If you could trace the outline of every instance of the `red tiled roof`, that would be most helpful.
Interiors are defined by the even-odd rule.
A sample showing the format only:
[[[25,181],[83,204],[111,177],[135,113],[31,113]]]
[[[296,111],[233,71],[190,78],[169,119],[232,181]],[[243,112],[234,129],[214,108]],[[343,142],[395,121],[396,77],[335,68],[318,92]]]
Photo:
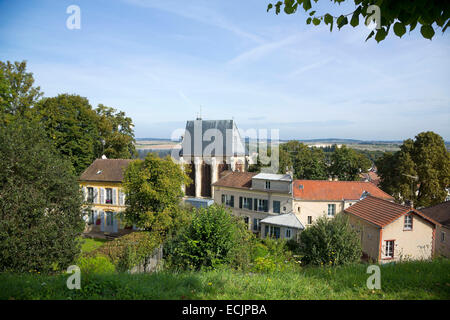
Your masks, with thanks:
[[[294,180],[294,196],[296,199],[309,200],[333,200],[337,201],[348,200],[359,200],[364,192],[364,191],[369,192],[370,195],[389,200],[393,200],[393,198],[389,195],[370,182],[360,181],[338,181],[316,180]]]
[[[123,178],[123,174],[124,170],[132,160],[130,159],[96,159],[82,174],[79,179],[81,181],[89,181],[112,182],[122,182]]]
[[[427,217],[417,210],[407,206],[402,205],[372,196],[367,196],[367,197],[344,210],[347,213],[354,215],[380,227],[383,227],[391,223],[403,215],[412,212],[433,223],[436,224],[435,221]]]
[[[247,189],[251,188],[252,178],[252,177],[256,175],[258,173],[250,172],[230,172],[211,185],[215,186],[228,187],[239,188],[243,188]]]

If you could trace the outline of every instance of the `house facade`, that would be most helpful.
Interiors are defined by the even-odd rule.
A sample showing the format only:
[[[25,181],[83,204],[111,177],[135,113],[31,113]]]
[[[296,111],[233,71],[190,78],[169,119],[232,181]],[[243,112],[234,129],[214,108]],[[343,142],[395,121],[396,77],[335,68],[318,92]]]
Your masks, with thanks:
[[[118,214],[126,209],[125,202],[125,195],[122,190],[123,172],[128,165],[133,160],[127,159],[97,159],[83,172],[79,179],[79,182],[84,195],[86,216],[85,214],[86,227],[85,232],[100,232],[113,234],[122,232],[127,228],[119,221]]]
[[[423,214],[437,222],[435,240],[434,244],[435,246],[436,254],[449,258],[450,258],[450,200],[427,208],[419,209]]]
[[[325,216],[331,218],[356,203],[365,195],[369,194],[373,196],[392,201],[393,197],[384,192],[372,183],[367,181],[339,181],[317,180],[295,180],[293,184],[293,211],[297,216],[302,224],[306,227],[312,224],[318,217]]]
[[[345,209],[345,213],[348,214],[350,223],[360,234],[363,253],[371,260],[383,263],[395,261],[407,260],[428,259],[432,258],[435,251],[434,241],[436,228],[437,223],[416,209],[372,196],[367,196],[357,203]]]
[[[298,233],[303,227],[297,217],[292,214],[292,174],[278,174],[243,172],[230,172],[225,173],[223,177],[213,184],[214,194],[214,202],[223,205],[231,210],[232,214],[242,218],[247,225],[249,229],[263,238],[270,237],[286,239],[295,238]],[[278,219],[270,219],[276,217]]]

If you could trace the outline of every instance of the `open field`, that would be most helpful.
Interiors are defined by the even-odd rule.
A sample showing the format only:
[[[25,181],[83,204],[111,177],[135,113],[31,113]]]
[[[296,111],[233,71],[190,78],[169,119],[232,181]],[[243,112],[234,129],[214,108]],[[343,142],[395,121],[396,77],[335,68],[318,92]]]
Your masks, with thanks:
[[[367,277],[366,270],[368,265],[364,264],[333,268],[327,267],[316,268],[310,267],[297,271],[280,272],[269,274],[260,273],[256,274],[225,270],[198,272],[139,274],[126,274],[92,275],[88,277],[82,277],[82,290],[67,290],[66,285],[67,275],[50,276],[31,274],[20,275],[8,274],[0,274],[0,299],[266,299],[270,300],[287,299],[450,299],[450,259],[439,259],[432,262],[407,262],[381,266],[381,290],[369,290],[366,286]]]

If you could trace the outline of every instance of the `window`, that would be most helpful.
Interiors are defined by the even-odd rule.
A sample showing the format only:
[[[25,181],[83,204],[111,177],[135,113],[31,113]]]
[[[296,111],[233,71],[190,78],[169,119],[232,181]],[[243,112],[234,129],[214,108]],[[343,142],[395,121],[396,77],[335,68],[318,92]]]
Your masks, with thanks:
[[[106,225],[108,226],[112,226],[113,224],[113,212],[106,212]]]
[[[87,190],[88,191],[87,200],[88,203],[93,203],[94,199],[94,188],[92,187],[88,187]]]
[[[249,217],[245,216],[244,218],[244,222],[246,225],[248,229],[249,223]]]
[[[273,201],[273,212],[276,213],[280,213],[280,201]]]
[[[232,195],[223,195],[225,200],[225,205],[229,207],[234,207],[234,196]]]
[[[284,206],[283,208],[283,212],[286,212],[286,207]]]
[[[266,238],[271,237],[276,238],[274,239],[279,239],[280,237],[280,227],[268,226],[266,224],[265,229],[265,236]]]
[[[113,202],[113,195],[112,195],[113,193],[111,188],[106,188],[106,199],[105,203],[110,204],[114,203]]]
[[[254,199],[254,209],[255,211],[268,212],[268,200],[258,199]]]
[[[286,229],[285,236],[285,238],[290,239],[291,237],[291,229],[287,228],[289,229]]]
[[[441,242],[445,242],[445,232],[441,232]]]
[[[390,240],[385,242],[385,257],[388,258],[393,258],[394,256],[394,245],[395,241],[394,240]]]
[[[94,212],[93,210],[89,210],[88,215],[89,219],[88,220],[88,224],[91,225],[95,223],[94,216]]]
[[[412,230],[412,224],[413,222],[412,215],[406,215],[404,218],[404,230]]]
[[[248,198],[244,197],[243,200],[243,208],[245,209],[252,210],[252,203],[253,199],[252,198]]]
[[[312,216],[308,216],[307,219],[307,224],[312,224]]]
[[[334,216],[336,211],[336,204],[328,204],[328,216]]]
[[[256,231],[261,231],[261,228],[260,223],[261,219],[258,219],[254,218],[253,221],[253,230]]]
[[[298,210],[299,214],[301,211],[301,207],[299,205]]]
[[[270,189],[270,181],[265,181],[265,189]]]

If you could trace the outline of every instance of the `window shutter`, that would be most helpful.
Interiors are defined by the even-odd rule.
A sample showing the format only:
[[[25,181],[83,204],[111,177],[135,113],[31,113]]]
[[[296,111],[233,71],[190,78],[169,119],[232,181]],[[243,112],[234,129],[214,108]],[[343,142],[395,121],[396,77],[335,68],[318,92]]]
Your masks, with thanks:
[[[116,195],[116,190],[114,187],[112,190],[112,203],[113,205],[117,204],[117,198],[116,200],[117,193]]]
[[[118,192],[119,198],[119,205],[123,205],[123,193],[121,189],[120,188]]]
[[[252,207],[253,201],[252,197],[251,199],[250,197],[248,201],[249,201],[249,210],[252,210],[253,206]]]
[[[242,205],[243,199],[242,197],[239,197],[239,208],[242,209]]]
[[[87,194],[86,187],[82,187],[83,199],[85,202],[87,199]]]
[[[234,207],[234,196],[231,196],[231,200],[230,203],[231,201],[230,206],[233,207]]]
[[[113,224],[113,232],[117,233],[118,231],[118,223],[117,214],[115,213],[112,214]]]
[[[105,221],[104,212],[102,211],[100,211],[100,216],[101,220],[100,229],[103,233],[105,229]]]
[[[94,188],[94,196],[93,203],[98,204],[99,202],[99,188]]]
[[[104,204],[105,202],[105,190],[104,188],[100,188],[100,204]]]
[[[257,211],[257,200],[255,197],[254,202],[254,211]]]

